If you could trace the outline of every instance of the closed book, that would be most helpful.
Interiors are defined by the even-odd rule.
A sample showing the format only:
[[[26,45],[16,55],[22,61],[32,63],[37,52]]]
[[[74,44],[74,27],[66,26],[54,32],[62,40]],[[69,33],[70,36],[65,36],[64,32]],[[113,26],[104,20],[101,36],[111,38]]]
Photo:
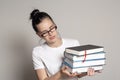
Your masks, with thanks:
[[[99,52],[98,52],[86,55],[86,59],[85,59],[85,58],[84,54],[83,56],[77,56],[73,54],[70,54],[66,52],[64,54],[65,57],[68,58],[73,61],[79,61],[84,60],[84,59],[87,60],[94,59],[105,58],[105,52],[103,51]]]
[[[70,68],[69,65],[67,70],[72,73],[76,73],[74,72],[78,73],[87,72],[88,70],[88,68],[92,68],[96,71],[97,70],[102,70],[103,69],[103,65],[99,65],[95,66],[89,67],[75,68]],[[62,66],[67,66],[65,65],[64,65]]]
[[[70,47],[65,49],[65,52],[72,54],[78,55],[78,56],[87,54],[91,54],[92,53],[104,51],[104,48],[102,46],[92,45],[88,44],[90,45],[84,45],[80,46]]]
[[[105,63],[105,58],[94,59],[86,60],[84,63],[83,60],[75,61],[73,61],[67,58],[65,58],[63,63],[67,65],[72,68],[84,67],[91,66],[100,65],[104,65]]]

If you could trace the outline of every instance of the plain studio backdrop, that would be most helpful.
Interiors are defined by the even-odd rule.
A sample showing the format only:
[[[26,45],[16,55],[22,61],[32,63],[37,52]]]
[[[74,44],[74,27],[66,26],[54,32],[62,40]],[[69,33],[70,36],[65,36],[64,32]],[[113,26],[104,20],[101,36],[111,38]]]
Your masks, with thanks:
[[[120,80],[120,50],[120,0],[0,0],[0,80],[36,80],[36,77],[33,68],[32,60],[31,56],[33,47],[39,45],[39,37],[37,36],[32,28],[31,21],[29,21],[29,15],[32,10],[36,8],[37,8],[41,11],[44,11],[50,14],[53,19],[57,25],[60,33],[62,37],[67,38],[79,39],[80,44],[94,44],[104,46],[106,53],[106,64],[102,73],[98,74],[94,74],[96,75],[91,77],[88,76],[80,79],[81,80]]]

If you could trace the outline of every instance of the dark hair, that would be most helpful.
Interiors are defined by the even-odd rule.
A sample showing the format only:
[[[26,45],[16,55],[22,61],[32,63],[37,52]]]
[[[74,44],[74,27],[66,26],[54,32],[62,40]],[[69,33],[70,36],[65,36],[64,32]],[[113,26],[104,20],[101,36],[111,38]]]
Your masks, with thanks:
[[[48,18],[53,22],[54,22],[52,18],[51,19],[50,15],[45,12],[41,12],[37,9],[35,9],[31,12],[30,16],[30,20],[32,20],[32,24],[33,28],[35,31],[35,32],[39,32],[36,26],[37,25],[42,22],[43,19]]]

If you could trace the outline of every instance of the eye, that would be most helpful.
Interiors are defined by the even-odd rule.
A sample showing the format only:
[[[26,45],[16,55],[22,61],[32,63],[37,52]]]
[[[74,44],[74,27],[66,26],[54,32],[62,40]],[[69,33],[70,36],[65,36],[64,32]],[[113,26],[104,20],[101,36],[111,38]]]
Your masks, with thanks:
[[[57,26],[53,26],[55,27],[51,27],[50,30],[53,30],[57,28]]]
[[[48,31],[44,31],[40,34],[42,35],[46,34]]]

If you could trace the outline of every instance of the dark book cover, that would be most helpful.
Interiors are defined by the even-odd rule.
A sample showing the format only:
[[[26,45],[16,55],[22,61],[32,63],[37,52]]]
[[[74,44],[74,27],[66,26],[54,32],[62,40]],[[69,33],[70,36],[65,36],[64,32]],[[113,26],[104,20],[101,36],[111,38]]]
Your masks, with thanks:
[[[103,46],[91,45],[90,44],[86,45],[79,46],[73,47],[69,47],[65,49],[67,49],[79,51],[89,50],[92,49],[103,48]]]

